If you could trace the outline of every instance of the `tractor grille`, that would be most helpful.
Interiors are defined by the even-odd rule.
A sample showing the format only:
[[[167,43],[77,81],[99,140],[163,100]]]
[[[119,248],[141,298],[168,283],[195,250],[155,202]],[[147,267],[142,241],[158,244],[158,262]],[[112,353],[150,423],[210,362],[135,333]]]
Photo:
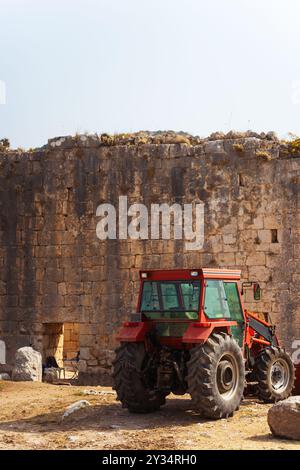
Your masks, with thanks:
[[[165,322],[157,322],[156,325],[156,329],[159,337],[160,336],[181,337],[183,336],[187,329],[189,325],[189,322],[172,322],[169,323]]]

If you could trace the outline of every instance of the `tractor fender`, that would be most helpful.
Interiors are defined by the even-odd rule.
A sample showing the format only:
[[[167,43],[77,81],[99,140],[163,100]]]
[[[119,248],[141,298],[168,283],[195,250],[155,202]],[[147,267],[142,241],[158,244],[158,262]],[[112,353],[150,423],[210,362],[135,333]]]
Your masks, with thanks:
[[[147,333],[151,329],[151,325],[146,322],[131,322],[127,321],[129,322],[124,322],[116,338],[119,342],[143,342]]]
[[[214,331],[220,330],[225,331],[229,334],[231,334],[230,327],[233,326],[237,326],[237,321],[229,321],[223,320],[225,321],[200,322],[196,323],[191,323],[183,336],[182,342],[187,343],[200,343],[204,344]]]

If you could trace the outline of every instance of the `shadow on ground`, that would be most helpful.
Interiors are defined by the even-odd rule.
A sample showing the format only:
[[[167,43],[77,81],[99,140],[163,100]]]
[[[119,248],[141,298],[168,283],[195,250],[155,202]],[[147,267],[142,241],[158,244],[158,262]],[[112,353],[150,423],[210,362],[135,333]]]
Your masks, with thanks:
[[[0,431],[35,432],[57,432],[67,430],[104,430],[107,432],[112,432],[118,429],[124,430],[153,429],[180,425],[181,426],[187,426],[197,423],[204,423],[210,420],[202,418],[196,411],[191,409],[191,401],[183,399],[173,399],[167,401],[167,404],[158,411],[150,414],[131,414],[118,403],[104,403],[94,405],[80,410],[62,421],[63,410],[51,412],[31,417],[8,421],[0,423]]]
[[[252,436],[248,438],[250,440],[256,442],[264,442],[264,443],[268,441],[271,442],[280,442],[283,444],[291,444],[292,441],[288,439],[273,436],[272,432],[264,434],[257,436]],[[298,441],[294,441],[295,443]]]

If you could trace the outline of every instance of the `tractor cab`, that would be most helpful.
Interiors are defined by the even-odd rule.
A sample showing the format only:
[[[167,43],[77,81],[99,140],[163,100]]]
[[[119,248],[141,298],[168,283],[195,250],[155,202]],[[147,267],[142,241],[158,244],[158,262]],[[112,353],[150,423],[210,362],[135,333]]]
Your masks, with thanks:
[[[132,319],[143,323],[147,323],[149,327],[155,328],[156,333],[162,342],[181,347],[203,340],[201,334],[204,327],[209,336],[215,327],[233,334],[240,347],[243,347],[246,321],[241,294],[239,289],[240,271],[236,270],[214,269],[197,269],[191,270],[185,269],[183,270],[157,270],[140,272],[141,283],[137,309],[138,313],[133,315]],[[131,322],[127,322],[128,327]]]

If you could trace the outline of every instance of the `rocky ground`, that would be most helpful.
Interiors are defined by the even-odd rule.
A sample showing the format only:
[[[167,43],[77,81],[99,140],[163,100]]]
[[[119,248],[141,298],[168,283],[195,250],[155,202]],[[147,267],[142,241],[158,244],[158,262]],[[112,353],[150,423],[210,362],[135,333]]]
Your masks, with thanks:
[[[0,382],[0,449],[157,449],[161,450],[174,449],[300,449],[300,442],[276,439],[270,433],[267,423],[267,413],[269,406],[248,398],[242,405],[240,410],[234,417],[227,420],[213,421],[200,419],[191,409],[188,396],[178,397],[171,396],[160,412],[148,415],[131,415],[116,401],[114,392],[109,387],[85,387],[24,382]],[[92,405],[62,420],[62,416],[67,406],[81,399],[88,400]],[[85,394],[88,389],[98,392],[94,395]]]

